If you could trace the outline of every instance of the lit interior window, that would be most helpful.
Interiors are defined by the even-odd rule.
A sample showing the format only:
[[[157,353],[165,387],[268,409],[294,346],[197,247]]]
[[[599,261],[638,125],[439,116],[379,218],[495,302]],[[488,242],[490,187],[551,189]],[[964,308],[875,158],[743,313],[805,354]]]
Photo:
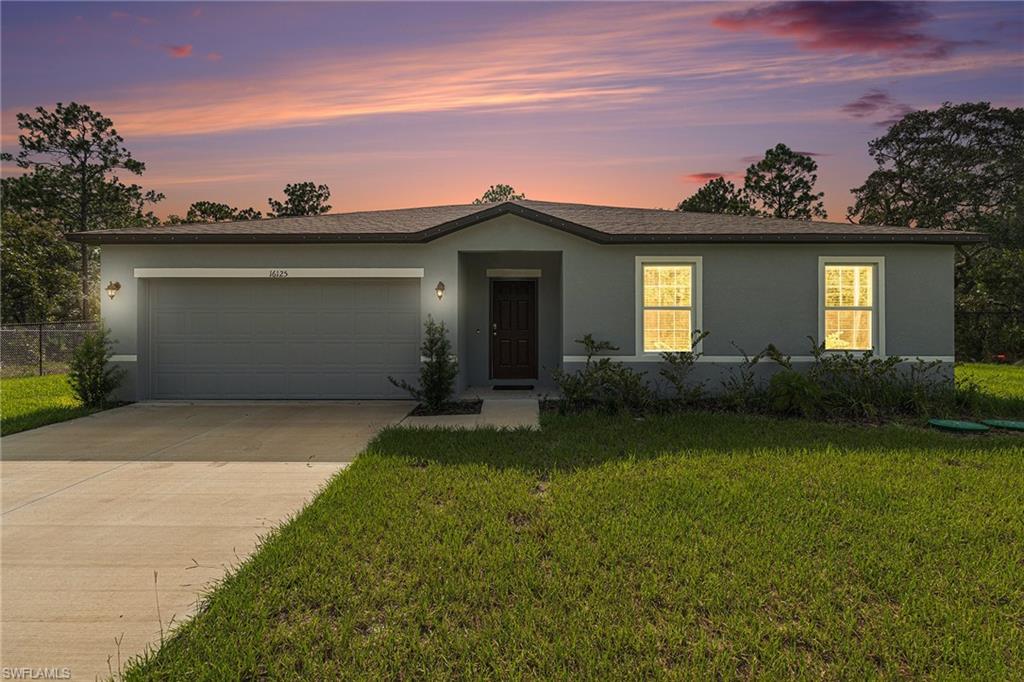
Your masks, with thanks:
[[[873,346],[874,290],[874,277],[875,267],[871,265],[825,265],[825,348],[829,350],[871,350]]]
[[[643,265],[643,352],[663,352],[690,351],[692,347],[693,283],[693,266],[676,264]]]

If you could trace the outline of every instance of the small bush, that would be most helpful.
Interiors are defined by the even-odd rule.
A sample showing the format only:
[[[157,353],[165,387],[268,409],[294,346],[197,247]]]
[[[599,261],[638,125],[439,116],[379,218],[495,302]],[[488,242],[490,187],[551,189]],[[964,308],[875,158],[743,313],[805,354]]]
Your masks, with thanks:
[[[109,330],[101,326],[100,330],[86,335],[79,346],[75,350],[69,364],[68,382],[77,398],[87,407],[101,407],[105,406],[111,393],[119,387],[125,377],[125,370],[110,364],[113,342],[109,337]]]
[[[404,380],[397,380],[389,375],[388,380],[397,387],[407,391],[415,399],[423,404],[427,411],[434,413],[441,412],[451,400],[454,392],[455,381],[458,374],[458,362],[453,355],[447,327],[444,322],[437,323],[429,315],[425,324],[424,340],[420,352],[426,359],[420,367],[419,387],[413,386]]]
[[[733,343],[733,347],[741,353],[744,359],[737,367],[730,368],[729,373],[722,381],[722,393],[720,397],[720,403],[724,408],[741,412],[752,411],[758,411],[763,405],[763,391],[756,381],[755,367],[765,356],[763,351],[753,356],[748,356],[746,352]]]
[[[823,345],[811,340],[815,360],[807,372],[808,379],[822,390],[818,408],[827,416],[835,418],[881,420],[898,416],[932,416],[958,413],[969,406],[970,398],[959,399],[954,387],[938,374],[944,363],[921,361],[907,365],[905,359],[897,356],[879,357],[868,351],[861,353],[826,353]]]
[[[586,356],[585,367],[577,372],[567,372],[559,368],[552,371],[552,377],[562,394],[560,412],[578,412],[595,407],[614,413],[626,410],[633,412],[642,412],[653,404],[654,396],[644,376],[622,363],[607,357],[594,359],[598,353],[619,349],[608,341],[596,341],[591,334],[587,334],[576,342],[584,346]]]
[[[817,414],[822,395],[821,388],[805,375],[791,369],[783,369],[772,376],[768,388],[767,403],[772,412],[783,415],[811,417]]]
[[[689,407],[701,401],[705,396],[705,390],[706,381],[691,383],[689,378],[699,358],[703,356],[703,352],[664,352],[661,356],[665,364],[659,371],[659,375],[671,386],[674,392],[673,401],[678,407]],[[693,336],[691,348],[697,347],[702,340],[708,336],[708,332],[697,330]]]

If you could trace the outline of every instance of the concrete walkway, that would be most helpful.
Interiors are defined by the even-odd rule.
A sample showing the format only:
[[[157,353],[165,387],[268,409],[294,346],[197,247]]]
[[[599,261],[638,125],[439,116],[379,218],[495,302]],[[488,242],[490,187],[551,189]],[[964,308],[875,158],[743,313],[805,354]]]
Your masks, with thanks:
[[[139,403],[5,437],[1,440],[4,460],[95,460],[118,461],[147,458],[174,461],[351,461],[382,427],[399,422],[416,404],[410,401],[308,401],[274,402],[264,401],[234,402],[215,401],[187,403]]]
[[[539,400],[526,398],[508,398],[499,400],[484,399],[480,414],[463,415],[409,416],[401,422],[402,426],[426,428],[484,428],[488,427],[501,428],[522,428],[535,429],[539,428]]]
[[[202,590],[255,550],[259,538],[302,508],[384,425],[402,420],[412,403],[359,403],[187,405],[134,405],[0,439],[0,667],[70,668],[72,679],[90,680],[118,672],[118,654],[122,662],[159,642],[161,634],[190,615]]]

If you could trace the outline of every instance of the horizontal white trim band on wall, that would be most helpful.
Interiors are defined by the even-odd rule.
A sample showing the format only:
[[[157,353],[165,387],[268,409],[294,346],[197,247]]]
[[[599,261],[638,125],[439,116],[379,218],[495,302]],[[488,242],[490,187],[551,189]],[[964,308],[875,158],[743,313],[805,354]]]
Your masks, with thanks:
[[[133,354],[126,354],[120,355],[116,354],[111,356],[110,361],[115,362],[137,362],[137,355]]]
[[[636,363],[659,363],[663,361],[659,355],[623,356],[614,356],[603,355],[594,356],[594,360],[606,357],[619,362]],[[696,362],[703,363],[740,363],[744,361],[744,356],[716,356],[706,355],[699,358]],[[956,359],[952,356],[902,356],[905,362],[914,362],[921,360],[928,362],[936,361],[952,363]],[[563,363],[586,363],[586,356],[563,356]],[[814,356],[791,356],[790,361],[800,363],[815,362]],[[766,358],[764,361],[771,362]]]
[[[424,268],[282,268],[134,268],[134,277],[139,278],[255,278],[278,279],[303,278],[424,278]]]
[[[542,270],[538,269],[524,269],[502,268],[490,268],[485,271],[488,278],[541,278],[542,274]]]

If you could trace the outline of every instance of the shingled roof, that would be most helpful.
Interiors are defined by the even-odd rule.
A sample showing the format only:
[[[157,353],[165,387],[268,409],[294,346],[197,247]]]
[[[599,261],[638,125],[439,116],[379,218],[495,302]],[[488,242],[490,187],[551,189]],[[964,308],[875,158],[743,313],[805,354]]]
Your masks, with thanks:
[[[472,204],[344,213],[203,224],[188,224],[72,233],[68,239],[94,244],[147,243],[424,243],[492,218],[511,214],[600,243],[757,242],[787,243],[858,242],[893,243],[975,243],[987,240],[985,234],[843,223],[795,220],[523,200],[483,205]]]

